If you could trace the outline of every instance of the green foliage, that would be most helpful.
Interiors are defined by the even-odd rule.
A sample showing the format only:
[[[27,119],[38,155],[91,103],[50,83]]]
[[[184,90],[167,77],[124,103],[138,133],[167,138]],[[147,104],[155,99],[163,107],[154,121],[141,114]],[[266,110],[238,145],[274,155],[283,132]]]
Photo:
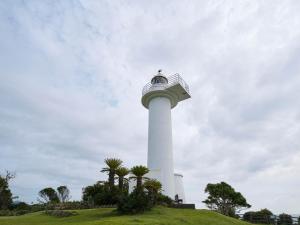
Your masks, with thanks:
[[[18,203],[13,203],[11,207],[9,208],[12,210],[30,210],[31,206],[24,202],[16,202]]]
[[[108,182],[109,184],[110,190],[113,190],[114,188],[114,182],[116,171],[122,164],[122,160],[114,158],[108,158],[104,161],[107,166],[100,171],[103,172],[107,172],[109,176]]]
[[[169,197],[160,193],[159,192],[156,198],[156,204],[158,205],[167,206],[171,206],[173,204],[173,200]]]
[[[23,215],[31,212],[29,211],[31,210],[0,210],[0,216],[18,216]]]
[[[162,190],[162,185],[158,180],[154,179],[149,179],[144,182],[144,186],[148,191],[149,192],[153,192],[157,194],[158,193]]]
[[[262,209],[262,210],[254,212],[253,211],[247,212],[243,215],[243,220],[253,223],[260,224],[274,224],[274,219],[271,217],[273,214],[270,210],[266,209]]]
[[[147,210],[151,209],[153,206],[153,205],[150,200],[150,199],[146,194],[146,193],[135,190],[131,194],[127,196],[123,196],[119,199],[118,206],[117,210],[121,213],[126,214],[131,214],[142,213]]]
[[[162,185],[158,180],[154,179],[149,179],[145,181],[143,185],[148,192],[148,195],[153,205],[157,204],[157,199],[158,195],[161,191],[162,189]]]
[[[49,187],[43,189],[39,192],[39,196],[38,201],[41,203],[58,203],[59,201],[59,199],[57,193],[53,188]]]
[[[71,210],[82,209],[86,209],[90,208],[88,204],[86,202],[80,201],[70,201],[63,203],[64,204],[58,203],[50,204],[43,208],[43,210],[58,210],[56,209],[63,210]]]
[[[134,166],[131,170],[131,172],[134,176],[131,177],[131,179],[135,179],[137,182],[135,189],[130,195],[121,195],[118,202],[117,207],[118,212],[125,214],[132,214],[141,213],[152,208],[154,206],[153,195],[146,194],[143,190],[143,186],[142,183],[143,179],[145,179],[143,176],[150,171],[149,170],[148,168],[144,166]],[[154,184],[150,182],[148,184],[148,188],[150,188],[151,184]],[[153,188],[155,188],[154,185]]]
[[[117,189],[116,188],[110,189],[108,184],[100,181],[95,184],[91,186],[88,186],[83,189],[83,194],[82,198],[84,202],[92,208],[92,207],[104,205],[115,205],[118,201],[119,197],[119,193]]]
[[[92,206],[95,202],[95,197],[96,195],[104,192],[105,187],[104,182],[100,181],[99,180],[96,184],[83,188],[83,192],[82,199],[84,202],[88,202]]]
[[[134,176],[130,177],[130,179],[135,179],[137,183],[136,184],[136,189],[138,192],[143,190],[142,183],[143,179],[148,179],[144,177],[143,176],[149,172],[149,169],[147,167],[140,165],[138,166],[136,166],[132,167],[131,172]]]
[[[284,213],[283,213],[279,215],[279,218],[278,225],[292,225],[293,223],[292,216]]]
[[[78,215],[78,213],[74,211],[70,211],[58,210],[46,210],[45,213],[47,215],[57,217],[67,217],[71,216]]]
[[[69,188],[68,190],[67,186],[61,186],[57,187],[57,194],[59,201],[59,202],[64,203],[70,200],[70,197],[71,199]]]
[[[0,173],[0,211],[1,209],[4,210],[8,209],[11,207],[13,200],[12,194],[10,189],[9,188],[9,180],[13,179],[15,177],[14,174],[11,173],[7,171],[5,176],[2,176]]]
[[[124,190],[124,181],[126,181],[125,175],[126,177],[129,174],[130,170],[129,170],[125,167],[121,167],[116,170],[116,174],[118,175],[119,187],[119,191],[121,192],[125,191],[126,192],[129,190]],[[128,186],[127,184],[126,187]]]
[[[222,183],[212,184],[208,183],[205,189],[205,193],[208,193],[209,195],[207,199],[202,202],[205,203],[209,209],[215,210],[219,212],[224,215],[234,217],[236,216],[236,211],[243,208],[248,208],[252,207],[247,202],[240,192],[236,192],[230,185],[224,182],[220,182]]]

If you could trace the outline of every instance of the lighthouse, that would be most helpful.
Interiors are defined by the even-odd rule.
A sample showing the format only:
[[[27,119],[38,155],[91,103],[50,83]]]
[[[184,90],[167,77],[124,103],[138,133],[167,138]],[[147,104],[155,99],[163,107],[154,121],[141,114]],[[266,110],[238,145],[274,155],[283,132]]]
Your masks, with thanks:
[[[149,113],[148,136],[148,146],[147,165],[150,171],[147,175],[150,178],[159,180],[161,182],[163,193],[173,199],[179,198],[185,203],[185,197],[182,178],[183,178],[182,174],[174,173],[173,152],[172,135],[172,128],[171,111],[179,102],[190,98],[189,87],[181,77],[179,74],[177,74],[167,77],[162,74],[160,69],[157,75],[154,76],[149,83],[144,86],[142,93],[142,103],[144,107],[148,109]]]

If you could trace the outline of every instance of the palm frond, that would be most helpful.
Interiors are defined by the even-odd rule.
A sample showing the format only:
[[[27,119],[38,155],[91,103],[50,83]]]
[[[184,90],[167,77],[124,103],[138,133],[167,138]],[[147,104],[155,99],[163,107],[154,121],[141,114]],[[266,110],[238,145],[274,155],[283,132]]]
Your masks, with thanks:
[[[125,167],[118,167],[120,168],[116,169],[116,174],[120,177],[124,177],[129,174],[130,170]]]
[[[149,171],[150,170],[146,167],[141,165],[137,166],[132,167],[131,172],[131,173],[137,177],[141,177],[148,173]]]
[[[104,161],[107,166],[111,169],[115,169],[119,168],[122,164],[123,163],[122,160],[115,158],[106,158]]]

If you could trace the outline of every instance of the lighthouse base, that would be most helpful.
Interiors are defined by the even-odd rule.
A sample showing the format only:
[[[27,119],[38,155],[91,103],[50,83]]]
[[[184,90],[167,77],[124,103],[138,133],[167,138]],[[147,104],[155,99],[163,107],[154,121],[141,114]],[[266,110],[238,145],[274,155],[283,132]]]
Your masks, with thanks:
[[[176,173],[174,175],[174,184],[175,192],[174,196],[169,196],[171,199],[176,200],[180,200],[181,203],[185,203],[186,202],[184,189],[183,182],[183,175]],[[155,180],[161,181],[161,176],[159,171],[152,170],[147,174],[144,176],[151,179],[157,179]],[[129,183],[129,193],[130,193],[134,190],[136,183],[136,181],[134,180],[130,180]],[[167,194],[164,192],[164,188],[162,183],[162,194]]]

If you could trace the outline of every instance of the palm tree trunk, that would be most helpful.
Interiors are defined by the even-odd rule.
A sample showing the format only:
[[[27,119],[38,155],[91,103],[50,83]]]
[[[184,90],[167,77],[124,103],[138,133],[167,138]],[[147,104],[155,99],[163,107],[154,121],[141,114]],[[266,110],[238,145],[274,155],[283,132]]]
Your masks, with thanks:
[[[121,176],[119,176],[119,188],[122,192],[123,190],[123,177]]]
[[[137,186],[136,186],[138,191],[141,191],[142,187],[142,177],[137,177]]]
[[[114,172],[110,172],[109,175],[109,184],[110,190],[113,190],[114,186],[114,179],[115,175]]]

